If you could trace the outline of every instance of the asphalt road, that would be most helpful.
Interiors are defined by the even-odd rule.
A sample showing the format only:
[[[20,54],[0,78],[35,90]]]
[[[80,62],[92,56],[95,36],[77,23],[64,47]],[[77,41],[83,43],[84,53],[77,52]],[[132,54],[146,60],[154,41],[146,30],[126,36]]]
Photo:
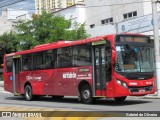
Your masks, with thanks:
[[[65,97],[64,99],[57,101],[58,100],[54,100],[50,97],[40,97],[40,98],[33,101],[27,101],[21,96],[13,96],[13,94],[6,92],[3,89],[3,87],[0,87],[0,111],[26,111],[30,110],[35,111],[49,111],[47,110],[54,111],[96,111],[100,113],[106,111],[104,112],[126,111],[132,112],[133,111],[160,111],[160,99],[148,99],[140,97],[129,97],[122,103],[117,103],[112,99],[105,99],[97,100],[94,104],[90,105],[87,105],[80,102],[78,102],[77,98],[71,97]],[[159,119],[156,117],[154,117],[154,119]],[[101,118],[102,120],[105,118]],[[114,118],[109,118],[112,119]]]

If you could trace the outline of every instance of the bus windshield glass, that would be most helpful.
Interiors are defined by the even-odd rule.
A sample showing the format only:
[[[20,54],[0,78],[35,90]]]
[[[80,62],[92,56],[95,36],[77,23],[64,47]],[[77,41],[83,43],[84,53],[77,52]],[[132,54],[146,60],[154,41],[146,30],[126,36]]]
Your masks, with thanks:
[[[123,42],[123,44],[121,40],[121,44],[117,44],[116,47],[117,58],[116,59],[115,70],[118,72],[153,72],[153,58],[154,60],[153,53],[153,49],[150,44],[146,42],[145,37],[142,40],[142,36],[140,42],[134,42],[136,41],[128,42]]]

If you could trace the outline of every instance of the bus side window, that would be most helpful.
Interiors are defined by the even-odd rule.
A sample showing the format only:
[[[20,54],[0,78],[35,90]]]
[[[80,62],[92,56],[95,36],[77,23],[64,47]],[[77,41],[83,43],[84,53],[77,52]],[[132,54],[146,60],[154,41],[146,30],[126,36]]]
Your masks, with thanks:
[[[26,71],[27,70],[31,70],[32,56],[32,54],[28,54],[26,55],[22,55],[22,70]]]
[[[39,53],[34,53],[33,56],[33,64],[34,62],[33,66],[34,71],[35,70],[39,70],[43,69],[43,52],[37,52]]]
[[[72,67],[72,56],[71,47],[67,47],[65,48],[61,48],[57,50],[57,67],[60,68]]]
[[[55,56],[53,52],[55,51],[52,50],[48,50],[44,52],[44,60],[43,67],[44,69],[48,69],[55,68],[55,61],[54,63]]]
[[[74,47],[73,50],[73,65],[76,66],[87,66],[91,65],[91,46],[87,44],[83,45],[79,45]]]
[[[13,62],[12,57],[8,57],[6,61],[6,72],[12,72],[12,60]]]

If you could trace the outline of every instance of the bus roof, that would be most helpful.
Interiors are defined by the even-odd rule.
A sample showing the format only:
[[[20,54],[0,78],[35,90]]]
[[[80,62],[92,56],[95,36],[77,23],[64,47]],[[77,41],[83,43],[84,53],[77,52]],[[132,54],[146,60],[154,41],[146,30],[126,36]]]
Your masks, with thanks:
[[[80,40],[72,41],[61,41],[63,40],[55,42],[46,44],[38,45],[34,47],[35,48],[29,50],[19,51],[14,53],[6,54],[6,57],[11,56],[26,54],[31,53],[42,51],[48,50],[50,49],[54,49],[64,47],[76,45],[81,44],[87,43],[94,42],[101,40],[108,39],[106,38],[111,38],[113,39],[109,39],[113,44],[114,38],[114,36],[117,34],[108,34],[110,35],[99,36],[91,38],[84,39]],[[123,33],[119,35],[140,35],[144,36],[142,34],[128,33]]]
[[[51,43],[39,45],[35,46],[34,48],[29,50],[19,51],[14,53],[6,54],[6,57],[11,56],[26,54],[31,53],[42,51],[48,50],[50,49],[54,49],[64,47],[76,45],[81,44],[87,43],[94,42],[101,40],[103,40],[104,36],[100,36],[98,37],[90,38],[74,41],[59,41]]]

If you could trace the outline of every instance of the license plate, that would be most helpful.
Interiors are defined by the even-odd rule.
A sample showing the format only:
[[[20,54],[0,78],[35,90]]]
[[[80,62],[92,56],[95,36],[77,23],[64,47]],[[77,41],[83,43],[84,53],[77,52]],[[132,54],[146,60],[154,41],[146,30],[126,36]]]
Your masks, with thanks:
[[[145,92],[145,89],[139,89],[139,92]]]

